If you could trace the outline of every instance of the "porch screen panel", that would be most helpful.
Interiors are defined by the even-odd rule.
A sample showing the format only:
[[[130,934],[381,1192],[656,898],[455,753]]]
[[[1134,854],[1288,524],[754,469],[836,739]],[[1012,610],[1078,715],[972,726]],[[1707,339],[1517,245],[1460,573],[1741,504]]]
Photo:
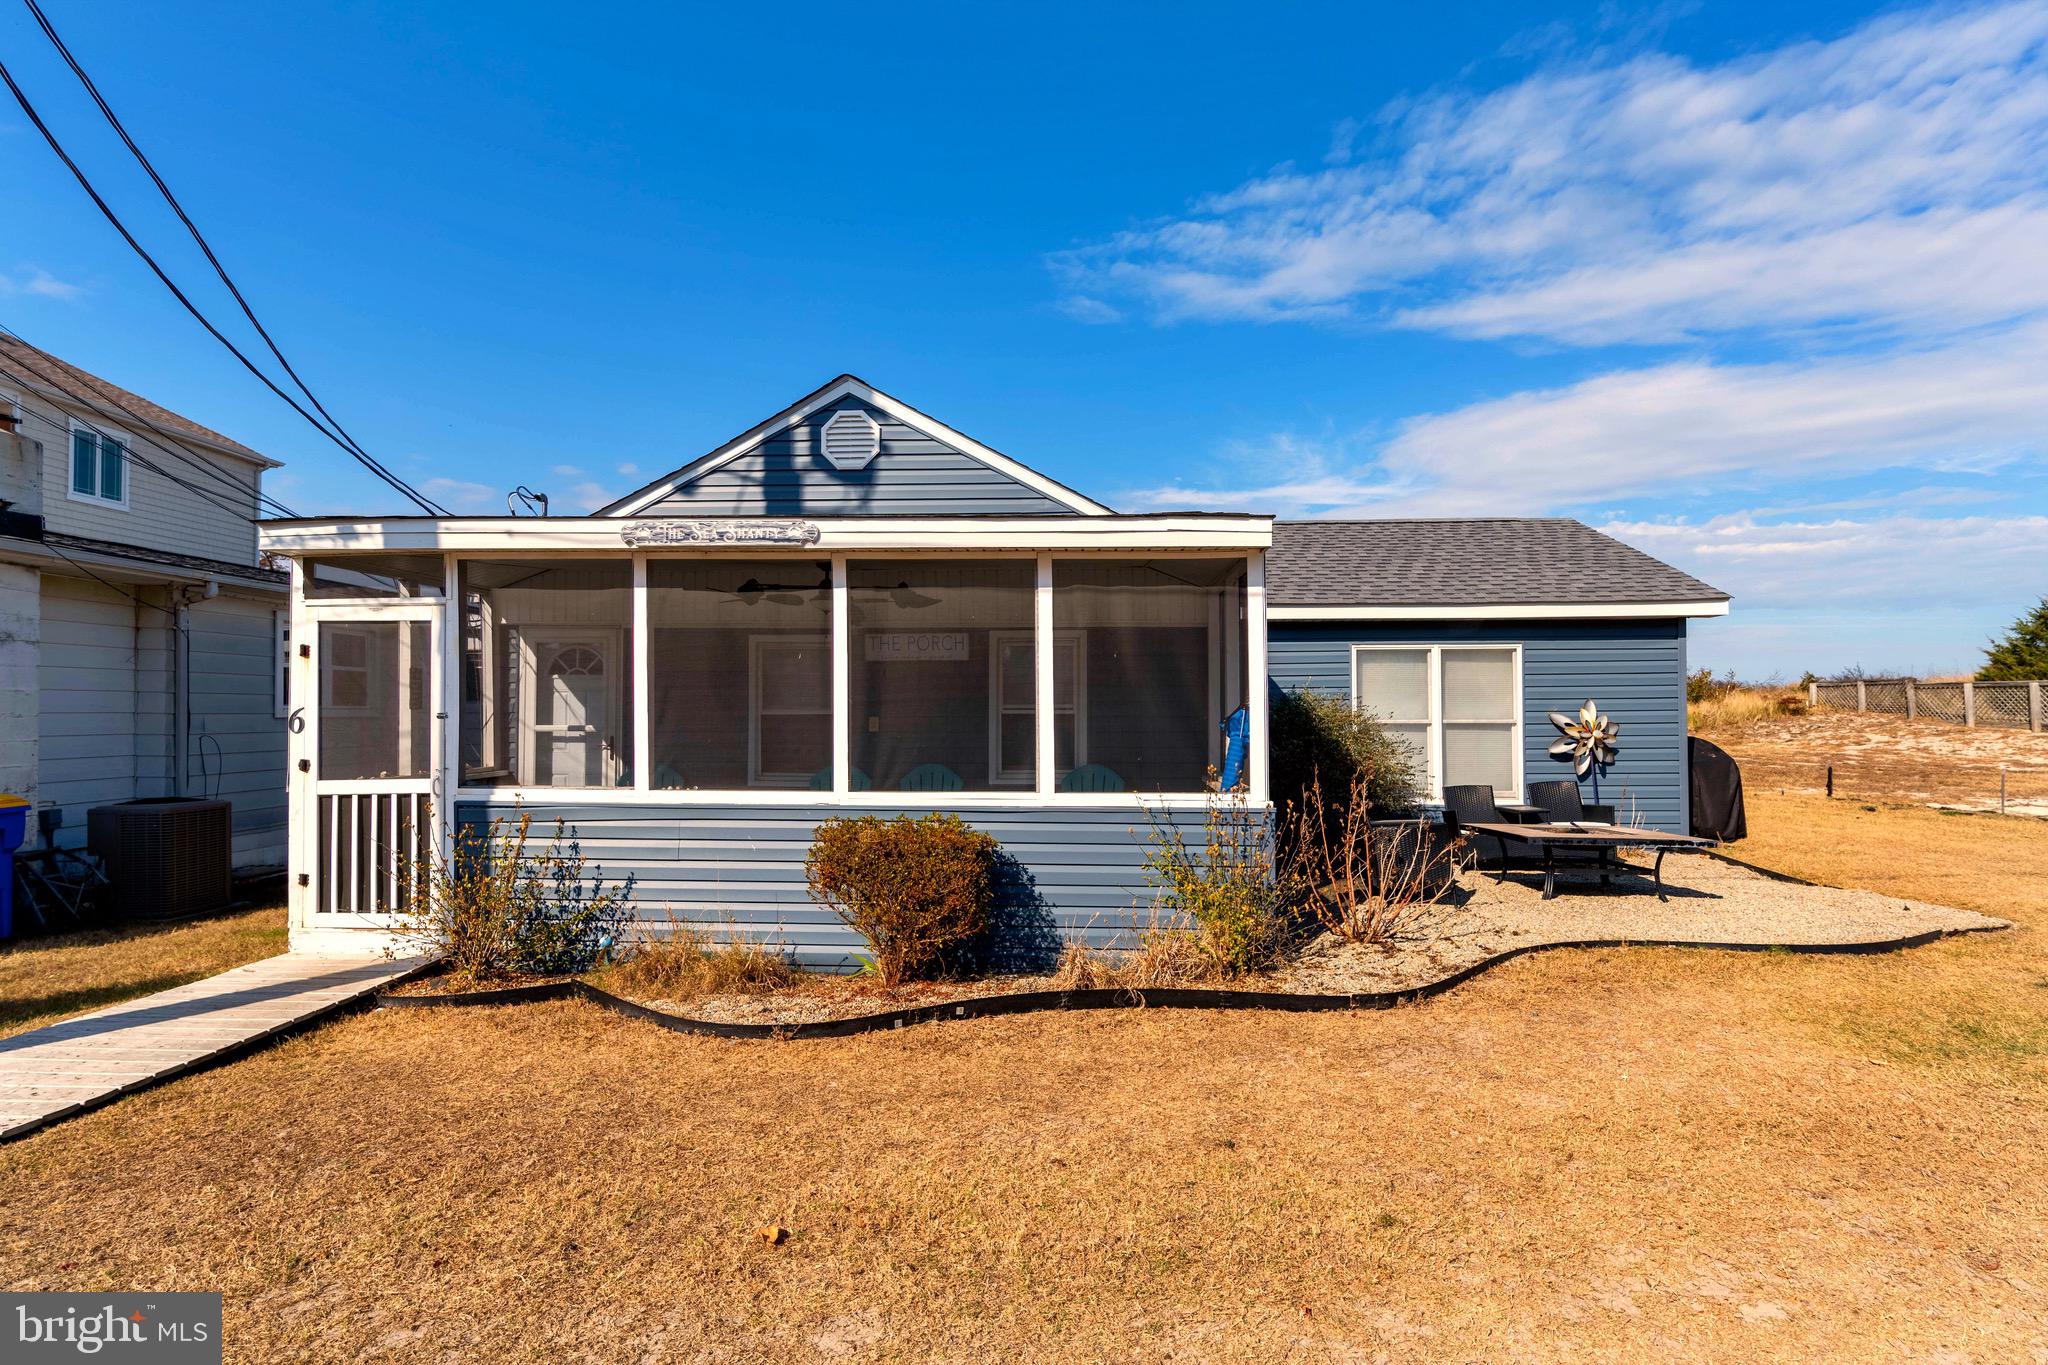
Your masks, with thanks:
[[[651,785],[658,789],[832,789],[832,601],[830,561],[807,559],[688,559],[649,562]]]
[[[431,629],[426,622],[353,622],[321,624],[318,637],[319,703],[319,778],[323,780],[374,780],[430,777],[433,708],[430,703]]]
[[[854,788],[932,793],[1028,789],[1036,782],[1035,744],[1022,740],[1034,728],[1037,703],[1032,686],[1036,562],[1026,559],[850,560],[848,567],[850,626],[850,748]]]
[[[304,570],[304,596],[317,600],[356,600],[368,598],[441,599],[445,594],[445,570],[440,554],[388,552],[307,559]]]
[[[631,785],[633,695],[632,570],[629,560],[466,560],[459,567],[463,610],[462,759],[464,785],[602,788]]]
[[[1078,641],[1074,771],[1060,776],[1061,791],[1081,792],[1199,793],[1212,787],[1224,763],[1224,720],[1247,701],[1246,565],[1242,559],[1161,557],[1148,559],[1059,559],[1053,564],[1055,636]]]

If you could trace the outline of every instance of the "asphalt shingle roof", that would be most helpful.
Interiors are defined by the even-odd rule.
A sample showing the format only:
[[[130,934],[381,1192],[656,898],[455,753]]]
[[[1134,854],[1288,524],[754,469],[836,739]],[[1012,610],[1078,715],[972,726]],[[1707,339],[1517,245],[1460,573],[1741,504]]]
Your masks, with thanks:
[[[25,381],[27,386],[63,402],[75,403],[74,395],[85,400],[110,422],[137,436],[147,437],[159,430],[175,438],[193,439],[273,467],[277,462],[215,431],[81,369],[45,351],[9,337],[0,337],[0,368]]]
[[[1656,602],[1725,600],[1727,595],[1698,579],[1573,519],[1474,519],[1277,522],[1268,563],[1268,600],[1274,606],[1454,606]]]

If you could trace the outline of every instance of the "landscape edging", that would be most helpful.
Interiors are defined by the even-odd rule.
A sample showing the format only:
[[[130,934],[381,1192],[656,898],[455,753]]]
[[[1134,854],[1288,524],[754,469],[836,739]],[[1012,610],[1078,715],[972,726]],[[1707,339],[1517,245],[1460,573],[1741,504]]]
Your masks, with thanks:
[[[785,1023],[730,1023],[694,1019],[654,1009],[576,979],[441,995],[376,995],[378,1009],[459,1008],[582,999],[624,1016],[643,1020],[673,1032],[731,1039],[840,1038],[945,1020],[983,1018],[1043,1011],[1149,1007],[1296,1011],[1383,1010],[1426,1000],[1455,988],[1487,970],[1524,955],[1547,950],[1640,947],[1717,949],[1726,951],[1840,955],[1864,955],[1905,950],[1963,934],[1989,932],[2009,926],[1989,925],[1962,929],[1937,929],[1893,939],[1850,943],[1779,944],[1650,939],[1587,939],[1521,945],[1486,958],[1432,982],[1398,991],[1334,994],[1245,991],[1212,988],[1108,989],[1021,992],[973,997],[842,1019]]]

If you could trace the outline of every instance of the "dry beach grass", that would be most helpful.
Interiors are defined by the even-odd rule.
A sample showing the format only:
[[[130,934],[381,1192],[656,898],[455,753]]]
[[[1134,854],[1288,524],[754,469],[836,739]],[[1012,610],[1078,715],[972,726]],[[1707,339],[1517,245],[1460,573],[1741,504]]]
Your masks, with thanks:
[[[1514,962],[1429,1005],[1364,1016],[1142,1011],[987,1020],[830,1042],[738,1044],[679,1037],[577,1005],[362,1016],[0,1149],[0,1184],[36,1197],[9,1201],[0,1240],[0,1286],[217,1288],[227,1293],[230,1360],[1296,1360],[1765,1358],[2027,1360],[2048,1349],[2048,967],[2037,933],[2048,824],[1823,808],[1762,796],[1753,811],[1760,861],[2015,918],[2023,929],[1861,960],[1643,949],[1543,955]],[[755,1236],[771,1220],[794,1231],[781,1247]]]

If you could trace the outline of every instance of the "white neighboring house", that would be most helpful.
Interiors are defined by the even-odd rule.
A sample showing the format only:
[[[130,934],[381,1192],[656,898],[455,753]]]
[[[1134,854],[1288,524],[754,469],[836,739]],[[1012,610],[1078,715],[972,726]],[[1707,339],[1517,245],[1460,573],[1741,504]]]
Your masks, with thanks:
[[[260,566],[255,524],[261,478],[278,462],[26,344],[0,337],[0,789],[61,813],[58,844],[82,847],[91,806],[150,796],[219,797],[233,802],[234,864],[243,870],[284,864],[286,847],[286,677],[288,574]]]

